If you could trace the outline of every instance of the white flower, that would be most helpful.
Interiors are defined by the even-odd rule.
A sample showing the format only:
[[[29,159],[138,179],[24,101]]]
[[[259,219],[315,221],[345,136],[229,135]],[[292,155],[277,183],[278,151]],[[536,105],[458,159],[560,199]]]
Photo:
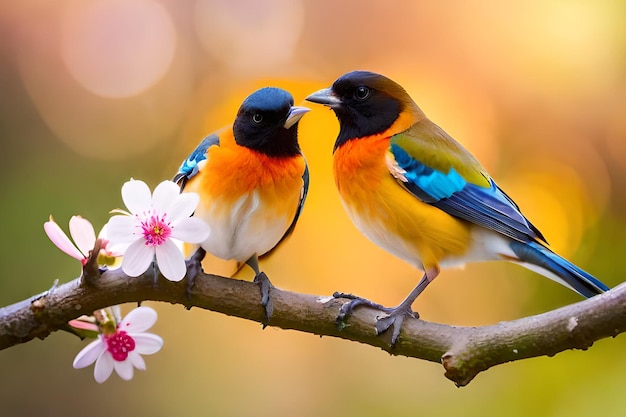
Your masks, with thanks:
[[[44,230],[52,242],[61,250],[65,253],[74,258],[81,261],[82,265],[85,265],[88,259],[90,251],[94,248],[96,240],[95,232],[91,223],[86,219],[80,216],[72,216],[69,222],[69,230],[74,243],[70,239],[55,221],[51,215],[49,221],[44,223]],[[115,262],[115,257],[121,256],[121,254],[109,249],[108,240],[106,240],[106,224],[100,232],[98,238],[101,239],[102,244],[98,260],[98,264],[112,266]]]
[[[109,240],[115,248],[125,248],[122,269],[129,276],[139,276],[147,270],[155,257],[162,274],[171,281],[179,281],[185,276],[186,270],[184,254],[174,240],[192,243],[200,243],[206,240],[210,233],[209,226],[199,218],[191,217],[199,202],[199,196],[195,193],[180,193],[177,185],[171,181],[164,181],[157,186],[152,196],[145,182],[131,179],[122,186],[122,196],[124,203],[130,212],[116,211],[122,213],[109,219],[108,228]]]
[[[146,370],[145,362],[141,355],[153,354],[159,351],[163,345],[162,338],[154,334],[144,332],[153,326],[157,319],[156,311],[148,307],[139,307],[134,309],[123,319],[118,323],[112,314],[106,314],[106,319],[104,323],[99,323],[100,334],[97,339],[81,350],[73,361],[73,368],[78,369],[86,367],[95,362],[94,374],[95,380],[99,383],[106,381],[114,370],[124,380],[131,380],[135,369]]]

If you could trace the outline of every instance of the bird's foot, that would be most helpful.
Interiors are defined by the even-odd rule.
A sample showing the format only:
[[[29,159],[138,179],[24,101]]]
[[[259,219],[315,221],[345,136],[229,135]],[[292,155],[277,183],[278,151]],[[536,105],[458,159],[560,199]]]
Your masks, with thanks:
[[[261,298],[261,303],[264,309],[267,322],[263,323],[263,327],[267,326],[273,314],[273,301],[270,295],[270,291],[273,287],[267,275],[263,272],[259,272],[254,279],[254,283],[260,286]]]
[[[197,275],[202,271],[202,261],[206,255],[206,251],[202,248],[200,248],[186,261],[187,275],[186,273],[187,281],[186,295],[189,300],[192,294],[193,289]]]
[[[392,329],[391,344],[392,349],[396,345],[405,317],[409,316],[413,318],[419,318],[419,314],[411,310],[410,305],[401,304],[395,308],[385,307],[380,304],[371,301],[361,297],[350,294],[335,292],[333,295],[334,298],[346,298],[352,301],[343,304],[336,319],[338,326],[342,326],[347,318],[353,314],[355,308],[362,306],[366,306],[380,311],[386,314],[384,317],[378,317],[375,328],[378,335],[384,333],[391,328]]]
[[[385,312],[391,311],[391,309],[383,306],[361,297],[352,294],[339,292],[336,292],[332,294],[334,298],[343,298],[352,300],[348,302],[343,304],[336,319],[337,324],[342,324],[349,316],[353,314],[355,308],[361,306],[366,306]]]
[[[377,318],[376,329],[378,335],[384,333],[390,329],[392,329],[391,342],[391,347],[394,348],[399,338],[400,332],[404,321],[407,316],[413,318],[419,318],[419,314],[411,310],[410,306],[405,306],[401,305],[388,311],[386,316]]]
[[[157,263],[155,258],[152,262],[151,266],[152,270],[153,280],[153,289],[157,290],[158,288],[158,281],[159,271]]]

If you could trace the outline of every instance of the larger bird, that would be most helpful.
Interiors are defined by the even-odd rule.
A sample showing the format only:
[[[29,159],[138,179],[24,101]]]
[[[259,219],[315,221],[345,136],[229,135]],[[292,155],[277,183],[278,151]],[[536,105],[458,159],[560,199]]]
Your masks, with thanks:
[[[310,109],[303,107],[295,106],[291,94],[279,88],[267,87],[254,92],[244,100],[238,111],[234,124],[206,137],[182,164],[173,180],[181,185],[182,192],[197,192],[201,198],[194,215],[208,222],[211,229],[210,237],[200,244],[200,261],[204,250],[222,259],[244,262],[255,271],[255,280],[261,287],[261,299],[268,321],[273,311],[269,291],[271,285],[267,276],[259,269],[258,258],[272,250],[293,231],[304,204],[309,184],[309,173],[307,164],[299,146],[297,132],[299,119]]]
[[[501,190],[483,167],[470,153],[438,126],[430,121],[401,86],[382,75],[364,71],[354,71],[341,76],[330,88],[321,90],[307,97],[308,101],[329,106],[335,113],[341,126],[334,147],[333,167],[336,185],[347,213],[359,230],[372,241],[388,251],[424,271],[423,277],[409,295],[396,308],[386,308],[359,297],[343,305],[340,316],[348,315],[358,305],[367,304],[387,312],[387,316],[379,320],[376,327],[380,334],[393,326],[392,344],[396,344],[404,316],[414,316],[411,306],[420,293],[438,276],[441,268],[473,261],[504,260],[520,264],[560,283],[586,297],[607,291],[608,287],[592,276],[547,248],[543,234],[526,219],[512,199]]]

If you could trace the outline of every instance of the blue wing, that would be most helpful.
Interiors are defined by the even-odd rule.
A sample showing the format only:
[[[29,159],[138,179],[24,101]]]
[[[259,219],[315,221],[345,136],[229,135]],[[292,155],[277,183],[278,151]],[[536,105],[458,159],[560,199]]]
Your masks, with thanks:
[[[515,203],[495,183],[492,179],[488,178],[489,186],[482,186],[466,181],[452,165],[447,172],[439,171],[422,163],[398,144],[392,142],[390,151],[399,167],[406,172],[402,174],[404,179],[400,182],[405,188],[419,199],[440,209],[452,215],[498,232],[522,242],[539,239],[545,241],[542,233],[524,217]]]
[[[178,173],[174,176],[173,181],[181,186],[181,192],[187,182],[187,181],[197,174],[199,170],[199,163],[207,159],[207,152],[210,147],[219,145],[219,136],[216,134],[211,134],[202,140],[200,144],[196,148],[189,156],[188,158],[184,160],[179,169]]]

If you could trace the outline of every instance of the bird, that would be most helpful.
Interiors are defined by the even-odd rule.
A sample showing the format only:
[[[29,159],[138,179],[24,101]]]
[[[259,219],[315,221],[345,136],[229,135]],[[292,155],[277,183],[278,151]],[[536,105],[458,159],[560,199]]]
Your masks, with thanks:
[[[545,237],[522,213],[517,205],[496,183],[473,155],[424,114],[402,86],[383,75],[367,71],[354,71],[342,75],[329,87],[309,95],[305,100],[327,106],[334,111],[339,123],[339,132],[333,148],[333,171],[335,183],[344,207],[357,229],[374,243],[424,272],[423,277],[405,299],[397,307],[389,308],[350,294],[336,293],[337,297],[353,299],[342,306],[337,321],[345,320],[359,305],[367,305],[387,313],[377,318],[376,329],[379,335],[392,328],[391,345],[396,345],[405,316],[420,317],[411,310],[414,301],[444,268],[463,265],[468,262],[502,260],[520,264],[587,297],[606,292],[609,288],[599,280],[549,249]]]
[[[295,106],[293,97],[288,91],[274,87],[266,87],[253,92],[242,102],[233,124],[206,136],[182,163],[173,181],[179,185],[182,193],[193,192],[199,195],[200,201],[193,215],[207,222],[211,231],[209,236],[189,259],[188,268],[196,272],[188,273],[189,285],[193,285],[193,277],[201,267],[200,263],[207,252],[221,259],[237,261],[241,266],[248,265],[255,273],[254,282],[260,286],[261,300],[267,323],[272,316],[273,306],[269,292],[272,285],[266,274],[259,269],[259,257],[270,253],[292,233],[303,209],[309,186],[309,168],[298,141],[298,122],[311,109],[301,106]]]

